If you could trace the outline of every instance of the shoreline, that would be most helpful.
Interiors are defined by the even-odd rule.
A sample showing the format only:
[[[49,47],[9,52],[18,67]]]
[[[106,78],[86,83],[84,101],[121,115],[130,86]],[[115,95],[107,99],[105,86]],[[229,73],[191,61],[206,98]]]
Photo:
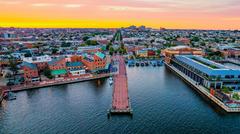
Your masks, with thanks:
[[[231,108],[227,106],[222,102],[205,90],[205,87],[204,87],[200,85],[196,85],[195,82],[176,69],[170,65],[169,65],[165,63],[165,66],[176,74],[183,80],[192,87],[193,87],[194,90],[208,98],[210,101],[214,102],[214,103],[225,111],[229,113],[240,113],[240,108]]]
[[[110,73],[108,74],[101,75],[99,76],[95,76],[84,78],[79,78],[69,79],[71,80],[64,79],[60,81],[56,81],[52,83],[41,84],[35,85],[23,85],[16,87],[14,87],[10,90],[13,92],[18,92],[32,89],[43,88],[53,86],[63,85],[68,84],[81,82],[95,80],[103,78],[107,78],[113,75],[114,74]],[[5,92],[11,91],[7,89],[7,90],[2,90]],[[7,86],[5,87],[7,88]]]

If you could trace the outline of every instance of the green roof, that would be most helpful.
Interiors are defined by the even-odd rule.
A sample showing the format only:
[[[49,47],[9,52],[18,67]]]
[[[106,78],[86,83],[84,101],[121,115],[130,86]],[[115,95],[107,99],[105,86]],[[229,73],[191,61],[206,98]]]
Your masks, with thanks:
[[[109,69],[110,64],[108,62],[105,67],[105,69]]]
[[[60,69],[62,70],[52,70],[51,73],[53,75],[62,75],[67,73],[68,72],[64,69]]]
[[[102,59],[106,58],[105,57],[105,54],[101,53],[102,52],[97,52],[96,55]]]
[[[68,67],[74,67],[83,66],[83,63],[81,62],[67,62],[66,65]]]

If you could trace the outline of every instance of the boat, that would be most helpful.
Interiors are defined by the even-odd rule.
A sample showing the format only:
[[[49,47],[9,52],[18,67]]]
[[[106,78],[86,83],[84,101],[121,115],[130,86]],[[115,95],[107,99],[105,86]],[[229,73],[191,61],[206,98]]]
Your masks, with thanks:
[[[139,67],[139,63],[137,62],[136,61],[136,66]]]
[[[128,66],[130,67],[134,67],[135,66],[135,62],[133,61],[128,61]]]
[[[157,66],[162,66],[163,64],[163,62],[162,61],[158,61],[157,64]]]
[[[111,76],[109,79],[109,84],[112,85],[113,83],[113,78]]]
[[[149,64],[147,60],[145,63],[145,66],[149,66]]]
[[[157,62],[156,61],[152,61],[151,63],[153,67],[156,67],[157,66]]]
[[[10,91],[6,93],[4,97],[4,99],[9,100],[7,101],[16,100],[16,95],[11,91]]]

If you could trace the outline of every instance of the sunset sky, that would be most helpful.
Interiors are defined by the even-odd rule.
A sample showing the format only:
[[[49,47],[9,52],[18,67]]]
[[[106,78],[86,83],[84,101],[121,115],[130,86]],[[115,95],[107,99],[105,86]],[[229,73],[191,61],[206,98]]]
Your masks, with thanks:
[[[240,29],[240,0],[0,0],[0,27],[7,27],[11,26],[16,27],[61,27],[98,28],[102,27],[107,28],[124,27],[132,25],[145,25],[149,27],[158,28],[162,27],[169,28],[180,28],[203,29]]]

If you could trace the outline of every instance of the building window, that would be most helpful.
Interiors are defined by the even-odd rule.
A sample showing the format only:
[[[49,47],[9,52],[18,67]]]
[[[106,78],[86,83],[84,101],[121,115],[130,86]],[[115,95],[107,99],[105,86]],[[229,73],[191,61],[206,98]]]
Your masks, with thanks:
[[[230,78],[230,76],[228,75],[226,75],[225,78]]]
[[[210,83],[210,88],[215,88],[215,83]]]

